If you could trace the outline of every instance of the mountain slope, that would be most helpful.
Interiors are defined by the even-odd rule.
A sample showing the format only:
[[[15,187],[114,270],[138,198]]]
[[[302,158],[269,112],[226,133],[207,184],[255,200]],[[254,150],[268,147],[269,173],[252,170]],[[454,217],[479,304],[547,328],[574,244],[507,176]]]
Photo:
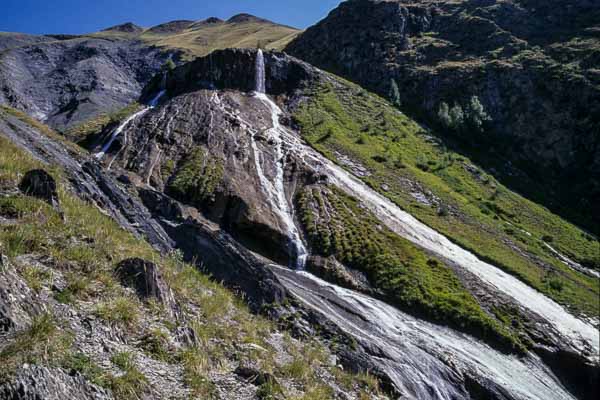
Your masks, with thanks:
[[[573,226],[511,192],[466,159],[436,144],[431,137],[424,136],[416,123],[376,97],[351,84],[283,54],[264,54],[266,90],[277,102],[260,94],[246,95],[256,87],[255,72],[260,59],[253,51],[218,51],[155,78],[146,89],[142,99],[154,99],[158,91],[165,90],[160,103],[122,126],[122,130],[105,130],[95,141],[98,152],[115,132],[119,133],[101,158],[106,167],[127,169],[131,180],[141,182],[200,210],[247,248],[280,263],[293,265],[298,257],[297,234],[288,221],[303,228],[310,255],[305,266],[311,272],[335,283],[388,302],[402,311],[476,337],[505,352],[511,345],[540,355],[562,379],[564,384],[586,397],[596,392],[594,385],[585,388],[596,374],[595,327],[571,315],[588,315],[596,322],[598,283],[593,270],[573,269],[542,243],[543,230],[548,229],[556,235],[551,241],[575,258],[595,260],[598,242]],[[361,335],[347,307],[367,322],[374,318],[355,294],[349,294],[359,305],[348,306],[338,287],[331,293],[325,284],[308,275],[274,268],[274,272],[289,290],[314,307],[325,307],[325,317],[346,328],[359,342],[380,348],[379,340]],[[403,388],[409,378],[399,378],[401,359],[392,349],[383,351],[395,362],[381,366],[400,392],[416,393],[423,389],[424,382],[417,379],[413,388]],[[411,218],[390,199],[481,258],[469,254],[417,220]],[[522,209],[522,222],[502,210],[506,201],[508,207]],[[574,356],[579,377],[560,367]],[[392,341],[398,327],[391,324],[382,335]],[[322,154],[317,153],[300,140],[300,133]],[[482,198],[493,192],[497,188],[497,201]],[[155,202],[156,212],[165,213],[168,208]],[[446,390],[467,390],[461,383]],[[338,311],[353,323],[347,326]],[[486,390],[498,385],[497,376]],[[421,357],[410,352],[410,360]],[[378,302],[375,308],[388,307]]]
[[[0,199],[0,248],[3,254],[0,278],[0,325],[9,333],[0,340],[0,359],[11,367],[0,392],[12,394],[31,384],[38,398],[57,387],[86,399],[95,390],[102,397],[165,397],[172,395],[224,398],[360,399],[384,397],[377,384],[391,397],[470,400],[480,398],[503,400],[594,399],[598,394],[599,241],[589,234],[513,192],[469,158],[448,147],[429,130],[381,98],[356,85],[283,53],[244,49],[219,50],[179,66],[164,68],[147,82],[135,104],[70,131],[87,150],[83,150],[34,119],[9,107],[0,107],[0,160],[6,181]],[[209,25],[269,23],[246,14],[227,21],[174,21],[146,30],[129,23],[111,28],[92,38],[60,38],[123,44],[135,40],[143,48],[144,34],[167,39]],[[15,188],[25,170],[41,166],[58,178],[59,191],[46,203],[32,198],[31,177]],[[195,271],[196,267],[239,293],[253,312],[269,316],[278,328],[240,308],[224,290]],[[40,292],[21,302],[10,301],[14,293]],[[174,50],[152,48],[160,59]],[[362,374],[346,375],[341,368]]]
[[[215,49],[234,47],[254,47],[261,45],[270,48],[281,48],[300,31],[248,15],[239,15],[227,21],[212,19],[204,21],[176,21],[148,29],[138,27],[130,23],[119,25],[97,33],[78,36],[39,36],[5,33],[0,34],[0,104],[5,104],[21,110],[57,129],[64,131],[75,128],[94,118],[116,112],[137,100],[143,87],[168,59],[172,58],[176,61],[206,54]]]
[[[442,138],[458,140],[458,145],[485,167],[518,191],[592,230],[597,231],[600,199],[600,150],[597,133],[600,129],[598,118],[600,91],[597,68],[600,45],[598,33],[599,8],[595,1],[549,1],[526,0],[494,1],[467,0],[459,1],[397,1],[351,0],[343,3],[322,21],[302,34],[287,47],[286,51],[315,65],[341,75],[387,97],[392,96],[408,111],[428,122]]]
[[[17,112],[0,111],[0,362],[0,397],[5,398],[22,398],[22,393],[46,399],[153,399],[157,398],[252,399],[291,394],[308,398],[380,398],[376,380],[368,374],[351,375],[338,367],[324,344],[310,339],[298,340],[278,330],[273,323],[254,315],[229,291],[181,260],[180,252],[157,252],[137,234],[136,228],[148,233],[148,223],[128,223],[126,218],[118,218],[124,207],[136,207],[135,196],[119,198],[125,192],[113,178],[92,166],[90,156],[80,150],[65,149],[59,135],[30,122],[26,116]],[[57,209],[17,189],[25,172],[40,168],[49,170],[58,183]],[[237,267],[250,260],[230,259],[235,243],[231,242],[217,250],[222,269]],[[204,240],[217,247],[216,227],[207,225]],[[344,345],[344,336],[330,331],[340,350]],[[251,281],[262,274],[246,272],[246,280]],[[264,298],[265,303],[277,308],[277,300]],[[207,262],[208,246],[201,245],[203,258]],[[165,238],[147,237],[155,246]],[[271,287],[268,295],[279,295]],[[261,284],[266,289],[269,284],[265,279]],[[73,162],[83,166],[79,172]]]

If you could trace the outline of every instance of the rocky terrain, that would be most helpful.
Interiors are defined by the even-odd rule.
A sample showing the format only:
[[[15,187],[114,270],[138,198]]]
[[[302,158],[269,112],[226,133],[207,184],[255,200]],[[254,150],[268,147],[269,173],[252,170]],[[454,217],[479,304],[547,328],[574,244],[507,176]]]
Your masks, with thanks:
[[[175,21],[147,29],[128,23],[106,29],[101,32],[80,36],[64,35],[40,36],[6,33],[0,33],[0,103],[19,109],[56,129],[63,131],[76,130],[93,118],[114,114],[137,100],[143,87],[163,66],[168,59],[177,60],[206,54],[216,48],[241,47],[255,47],[259,44],[270,47],[281,47],[286,43],[285,39],[296,34],[297,30],[248,15],[243,13],[227,21],[212,19],[204,21]]]
[[[435,131],[399,110],[393,89],[390,102],[357,85],[282,52],[253,49],[222,49],[184,63],[185,53],[163,67],[164,48],[151,48],[156,74],[138,82],[136,102],[111,115],[79,114],[82,124],[62,134],[13,106],[0,107],[0,364],[0,398],[51,399],[336,399],[595,399],[599,393],[600,249],[597,238],[509,189],[502,179],[437,135]],[[231,24],[273,24],[242,13],[228,21],[173,21],[148,30],[129,24],[112,27],[94,37],[62,39],[122,43],[124,36],[134,36],[141,47],[145,35],[184,35],[206,26],[235,32]],[[340,7],[388,7],[398,7],[398,2],[348,1]],[[27,44],[4,53],[9,55],[40,44]],[[292,47],[316,32],[314,27]],[[398,93],[406,85],[397,78]]]
[[[520,192],[598,233],[600,194],[600,158],[598,136],[600,129],[598,118],[600,91],[598,69],[600,8],[595,0],[562,1],[528,0],[486,1],[482,0],[447,1],[410,1],[349,0],[344,2],[325,19],[307,30],[287,47],[286,51],[317,66],[345,77],[389,98],[436,129],[437,135],[458,140],[458,145],[487,169]]]

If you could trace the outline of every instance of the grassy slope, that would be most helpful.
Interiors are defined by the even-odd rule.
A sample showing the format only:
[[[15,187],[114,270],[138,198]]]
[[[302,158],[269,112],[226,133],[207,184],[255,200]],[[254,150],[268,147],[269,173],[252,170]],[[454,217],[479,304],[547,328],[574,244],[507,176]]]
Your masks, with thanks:
[[[237,360],[252,360],[259,363],[260,369],[292,382],[305,393],[303,399],[310,399],[311,393],[323,393],[327,399],[331,391],[315,374],[315,366],[326,366],[325,353],[321,345],[288,340],[292,362],[281,364],[275,362],[276,349],[263,340],[275,331],[274,325],[265,319],[252,315],[233,294],[197,271],[193,266],[185,264],[175,255],[164,257],[152,249],[150,245],[125,231],[95,207],[82,201],[68,191],[61,170],[41,165],[25,152],[0,135],[0,189],[14,189],[26,171],[43,166],[59,180],[59,195],[65,219],[43,201],[20,195],[0,198],[0,216],[18,219],[18,224],[0,225],[0,251],[11,259],[22,254],[33,254],[51,258],[53,266],[59,269],[67,279],[67,290],[54,293],[56,300],[78,308],[96,304],[95,314],[121,331],[122,335],[138,338],[143,351],[155,359],[183,365],[187,385],[197,397],[210,398],[212,385],[207,377],[210,370],[222,368],[222,360],[227,354]],[[31,327],[20,332],[0,347],[0,381],[10,378],[15,369],[25,363],[60,367],[79,371],[92,382],[111,389],[118,399],[136,399],[149,383],[132,361],[131,354],[121,353],[113,354],[110,361],[125,373],[116,377],[73,346],[73,334],[65,323],[50,313],[34,316]],[[112,272],[119,261],[131,257],[141,257],[158,263],[179,304],[194,304],[192,326],[199,341],[197,345],[176,349],[166,345],[162,331],[177,328],[161,317],[162,309],[153,303],[142,303],[119,285]],[[356,389],[367,399],[376,383],[367,375],[351,375],[332,367],[331,372],[343,386]],[[33,291],[51,285],[52,275],[33,267],[17,270]],[[161,329],[144,330],[141,319],[152,314],[154,320],[163,321]],[[240,343],[254,343],[266,349],[266,353],[258,353],[239,346]],[[269,384],[259,389],[268,395],[283,390],[276,385]]]
[[[154,45],[166,49],[183,50],[185,59],[189,60],[200,56],[204,56],[217,49],[234,48],[255,48],[260,42],[265,48],[281,50],[296,36],[301,32],[297,29],[268,22],[246,21],[248,22],[207,24],[175,33],[163,34],[152,33],[147,31],[140,34],[132,34],[117,32],[98,32],[92,36],[116,39],[126,39],[139,38],[150,45]]]
[[[302,129],[303,136],[310,144],[333,160],[337,158],[335,152],[342,153],[363,164],[373,174],[363,180],[426,224],[441,232],[452,240],[498,266],[576,312],[599,317],[599,281],[574,271],[555,258],[542,242],[543,238],[559,251],[581,262],[597,266],[600,262],[600,245],[598,241],[545,209],[508,190],[491,176],[480,170],[475,174],[466,169],[471,163],[465,157],[449,151],[426,136],[418,125],[382,100],[347,82],[339,80],[316,88],[311,99],[296,112],[295,117]],[[446,206],[440,207],[421,204],[412,195],[401,178],[410,179],[428,190]],[[542,268],[520,252],[526,253],[550,266],[550,271]]]
[[[116,126],[128,117],[143,108],[136,102],[135,102],[113,113],[103,113],[67,130],[64,134],[68,139],[76,143],[80,143],[86,139],[89,135],[98,133],[103,131],[107,126],[112,125]]]
[[[350,197],[335,189],[309,187],[299,196],[300,216],[308,235],[311,248],[326,256],[334,255],[341,262],[365,273],[373,285],[383,290],[387,298],[406,311],[459,329],[509,350],[521,349],[523,344],[511,332],[513,327],[486,314],[471,294],[466,290],[450,268],[445,265],[443,261],[428,255],[412,243],[381,226],[376,217],[361,207],[359,201]]]

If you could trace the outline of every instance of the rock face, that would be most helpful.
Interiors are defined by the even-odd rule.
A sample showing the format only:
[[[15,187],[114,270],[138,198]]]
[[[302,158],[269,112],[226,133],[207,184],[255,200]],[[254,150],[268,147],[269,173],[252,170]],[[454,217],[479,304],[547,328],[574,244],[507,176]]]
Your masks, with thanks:
[[[7,104],[19,109],[55,128],[64,129],[75,126],[103,112],[114,112],[137,100],[141,89],[167,59],[168,54],[134,40],[112,40],[88,37],[44,42],[9,49],[0,55],[0,104]]]
[[[205,57],[198,58],[192,62],[184,64],[168,74],[166,81],[166,88],[170,96],[175,96],[183,93],[196,91],[200,89],[233,89],[249,92],[254,90],[256,86],[255,77],[255,69],[256,51],[245,49],[230,49],[226,50],[218,50]],[[291,94],[309,86],[311,81],[316,78],[316,69],[308,64],[281,53],[273,52],[267,52],[265,56],[267,92],[273,95]],[[150,99],[164,82],[162,76],[158,76],[145,88],[142,98]]]
[[[439,131],[459,139],[466,150],[482,155],[480,162],[494,168],[519,191],[597,231],[600,212],[600,142],[597,133],[600,129],[600,76],[597,69],[600,44],[597,23],[600,13],[597,2],[587,0],[565,1],[526,0],[497,1],[464,0],[455,2],[396,0],[389,1],[351,0],[343,3],[325,19],[302,34],[286,48],[287,52],[322,68],[342,75],[386,96],[391,95],[392,79],[397,82],[401,106],[436,125],[442,102],[467,108],[472,96],[477,96],[491,120],[485,124],[486,134],[475,131],[452,132],[444,128]],[[499,157],[509,160],[510,164],[489,161]],[[515,173],[520,168],[526,175]]]
[[[43,200],[54,207],[59,207],[59,200],[57,190],[56,182],[52,176],[43,170],[32,170],[25,174],[19,186],[19,188],[24,194],[38,198]]]
[[[126,168],[144,178],[147,183],[177,199],[202,210],[213,221],[217,223],[248,247],[283,264],[289,264],[289,238],[278,209],[273,207],[272,193],[264,187],[263,179],[276,180],[279,166],[284,165],[283,177],[288,202],[293,201],[295,188],[311,174],[282,149],[282,155],[278,153],[277,145],[270,132],[273,127],[273,111],[258,98],[250,93],[256,87],[254,70],[256,51],[240,50],[226,50],[217,52],[176,69],[166,77],[167,94],[173,98],[156,113],[148,113],[131,123],[119,138],[105,161]],[[267,53],[267,91],[284,99],[309,86],[313,79],[319,79],[316,70],[302,62],[279,53]],[[158,83],[164,80],[158,76],[145,91],[145,98],[155,97]],[[208,90],[209,86],[227,89],[238,88],[249,93],[230,90],[220,91]]]
[[[137,258],[125,259],[117,265],[115,273],[123,286],[130,287],[134,289],[140,298],[145,299],[154,298],[164,305],[169,306],[174,306],[174,300],[170,289],[162,277],[159,271],[159,267],[155,264],[149,261]]]
[[[43,308],[40,304],[35,294],[18,274],[13,266],[4,255],[0,254],[0,336],[23,329],[31,323],[31,316],[40,312]]]
[[[58,369],[49,369],[44,367],[30,366],[21,369],[15,379],[9,383],[0,386],[0,398],[8,400],[60,400],[64,399],[83,400],[105,400],[114,399],[106,391],[90,383],[80,375],[69,375],[66,371]]]

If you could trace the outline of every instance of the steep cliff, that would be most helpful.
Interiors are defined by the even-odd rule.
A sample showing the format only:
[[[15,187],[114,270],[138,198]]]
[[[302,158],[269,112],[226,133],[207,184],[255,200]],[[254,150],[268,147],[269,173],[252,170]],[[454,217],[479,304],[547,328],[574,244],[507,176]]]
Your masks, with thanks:
[[[600,198],[600,160],[599,139],[600,91],[598,70],[600,6],[594,0],[558,1],[515,0],[411,1],[350,0],[343,3],[321,22],[307,30],[287,47],[286,51],[317,66],[348,78],[389,98],[433,127],[441,137],[458,139],[460,147],[518,191],[597,232]]]

